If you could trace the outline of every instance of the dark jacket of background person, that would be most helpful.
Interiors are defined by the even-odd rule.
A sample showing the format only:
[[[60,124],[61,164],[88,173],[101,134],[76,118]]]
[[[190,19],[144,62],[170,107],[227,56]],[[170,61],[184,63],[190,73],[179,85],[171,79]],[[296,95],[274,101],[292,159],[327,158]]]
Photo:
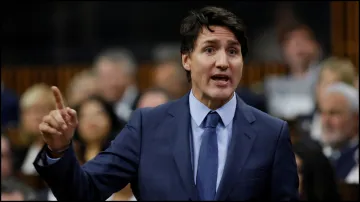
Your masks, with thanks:
[[[315,147],[310,146],[303,141],[299,141],[293,145],[294,152],[301,158],[302,162],[302,167],[299,172],[301,172],[303,176],[303,193],[300,193],[300,199],[307,201],[325,201],[329,200],[332,201],[336,201],[341,200],[337,189],[337,185],[334,171],[329,161],[320,150],[313,148]]]

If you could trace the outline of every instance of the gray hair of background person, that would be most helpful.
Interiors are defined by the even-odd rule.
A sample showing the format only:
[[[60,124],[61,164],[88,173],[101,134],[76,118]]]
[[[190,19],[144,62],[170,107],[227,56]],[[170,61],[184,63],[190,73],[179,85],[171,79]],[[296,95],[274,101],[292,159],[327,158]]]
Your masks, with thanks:
[[[98,63],[104,59],[114,63],[124,63],[124,61],[126,65],[121,65],[121,68],[124,68],[125,72],[130,76],[135,76],[135,75],[137,71],[137,65],[136,60],[133,54],[130,50],[123,48],[109,48],[99,53],[95,60],[95,68],[96,68]]]
[[[177,61],[181,64],[181,56],[179,51],[180,47],[180,44],[160,44],[156,46],[155,46],[153,50],[152,49],[153,60],[157,63],[161,62],[162,61],[172,60]]]
[[[359,94],[358,90],[354,87],[346,84],[342,82],[338,82],[331,85],[325,90],[325,94],[338,93],[344,96],[347,101],[349,104],[351,111],[354,112],[358,113],[359,109]]]
[[[176,74],[180,76],[174,79],[180,79],[180,80],[185,86],[188,82],[188,81],[185,74],[183,77],[183,72],[184,70],[182,64],[181,56],[179,52],[180,46],[180,44],[161,44],[153,48],[152,52],[153,56],[153,59],[156,64],[158,64],[170,62],[176,65]]]
[[[167,90],[159,87],[155,87],[147,89],[142,93],[142,96],[144,96],[144,95],[153,93],[156,94],[160,94],[164,95],[165,98],[169,101],[173,99],[172,97]]]
[[[175,72],[177,76],[173,79],[178,79],[178,80],[182,86],[187,86],[188,84],[188,80],[186,74],[184,74],[184,69],[182,64],[181,57],[179,50],[181,45],[176,43],[172,44],[160,44],[154,47],[152,51],[152,53],[153,59],[156,65],[160,65],[166,63],[171,63],[176,66],[175,71]]]

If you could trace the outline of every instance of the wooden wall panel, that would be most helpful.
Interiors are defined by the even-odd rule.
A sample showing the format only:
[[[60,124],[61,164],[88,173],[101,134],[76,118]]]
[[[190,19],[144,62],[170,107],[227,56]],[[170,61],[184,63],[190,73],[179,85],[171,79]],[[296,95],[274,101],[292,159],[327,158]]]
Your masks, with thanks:
[[[338,1],[332,1],[331,4],[331,42],[332,54],[338,56],[345,56],[345,44],[343,43],[345,39],[344,20],[345,7],[344,2]]]
[[[358,69],[359,61],[359,1],[349,1],[351,2],[347,2],[347,47],[347,53],[348,57],[350,57],[357,67],[357,71],[359,68]]]
[[[87,67],[88,66],[84,66],[81,65],[77,66],[66,66],[62,67],[40,66],[28,66],[12,67],[14,66],[6,67],[1,67],[1,78],[5,85],[9,88],[15,90],[19,94],[23,93],[28,87],[37,83],[45,83],[49,85],[54,85],[58,86],[60,90],[64,92],[67,86],[71,79],[74,75]]]
[[[358,72],[359,66],[359,1],[332,1],[331,4],[331,40],[332,54],[336,56],[347,57],[351,59],[355,65]]]
[[[89,67],[88,65],[66,65],[64,66],[50,67],[36,66],[6,67],[1,67],[1,72],[2,80],[7,87],[16,91],[19,95],[25,91],[29,87],[34,84],[42,82],[51,85],[57,85],[61,91],[65,92],[67,86],[74,75],[79,72]],[[246,86],[263,81],[266,76],[271,74],[274,75],[284,74],[286,70],[285,66],[281,64],[271,64],[254,63],[245,65],[241,85]],[[139,69],[137,77],[139,89],[144,90],[152,85],[152,75],[153,69],[151,64],[144,64]]]

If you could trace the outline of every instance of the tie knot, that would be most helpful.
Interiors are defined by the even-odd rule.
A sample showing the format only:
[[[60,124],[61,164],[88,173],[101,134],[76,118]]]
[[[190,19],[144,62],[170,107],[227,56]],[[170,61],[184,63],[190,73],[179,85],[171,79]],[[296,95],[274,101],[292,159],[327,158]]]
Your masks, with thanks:
[[[219,114],[215,111],[216,112],[209,112],[205,119],[205,128],[216,128],[216,127],[220,120],[220,118]]]

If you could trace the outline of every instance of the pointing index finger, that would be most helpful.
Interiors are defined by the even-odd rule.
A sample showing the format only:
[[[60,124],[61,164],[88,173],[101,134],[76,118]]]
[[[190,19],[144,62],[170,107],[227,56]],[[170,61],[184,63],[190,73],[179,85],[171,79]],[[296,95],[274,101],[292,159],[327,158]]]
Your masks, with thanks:
[[[52,86],[51,88],[54,96],[55,97],[56,107],[59,110],[61,110],[65,108],[61,92],[60,91],[56,86]]]

